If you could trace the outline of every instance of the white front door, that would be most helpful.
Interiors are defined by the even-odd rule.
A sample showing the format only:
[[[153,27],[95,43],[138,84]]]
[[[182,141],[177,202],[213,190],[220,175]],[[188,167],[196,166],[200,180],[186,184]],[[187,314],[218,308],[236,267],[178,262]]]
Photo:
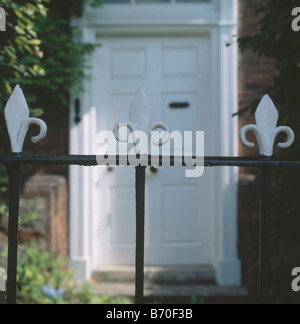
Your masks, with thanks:
[[[171,131],[196,131],[207,129],[209,112],[210,72],[210,46],[209,37],[201,36],[193,38],[183,37],[149,37],[103,38],[99,39],[101,46],[95,54],[95,75],[93,101],[97,102],[98,130],[112,130],[115,123],[120,120],[128,119],[130,105],[138,88],[143,88],[153,109],[153,121],[162,121],[168,125]],[[160,167],[157,173],[152,173],[149,167],[147,171],[146,192],[146,235],[145,264],[150,265],[162,265],[187,264],[192,265],[211,264],[211,243],[212,231],[210,219],[212,213],[209,195],[206,194],[210,182],[209,173],[200,178],[190,179],[185,178],[185,168],[169,167]],[[133,265],[135,261],[135,172],[133,167],[100,168],[98,183],[99,195],[99,222],[97,228],[99,264]]]

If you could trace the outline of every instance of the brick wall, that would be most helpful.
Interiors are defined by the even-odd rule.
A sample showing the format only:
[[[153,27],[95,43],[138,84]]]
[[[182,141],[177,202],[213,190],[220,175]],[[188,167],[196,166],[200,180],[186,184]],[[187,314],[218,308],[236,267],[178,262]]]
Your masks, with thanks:
[[[36,212],[37,219],[22,227],[19,234],[21,243],[25,243],[33,238],[38,240],[39,247],[44,251],[50,251],[57,257],[68,258],[68,166],[22,166],[22,188],[20,206],[20,213],[27,212]],[[51,115],[46,113],[41,118],[45,121],[48,126],[47,137],[37,144],[31,143],[30,138],[38,133],[39,129],[34,126],[30,127],[24,145],[24,153],[42,155],[68,155],[68,140],[69,125],[68,116],[64,112],[57,120]]]
[[[19,232],[19,252],[22,254],[27,245],[31,240],[35,240],[35,243],[41,251],[51,251],[55,257],[68,258],[68,232],[67,183],[65,177],[54,175],[45,175],[37,174],[27,179],[22,178],[22,189],[20,203],[20,220],[27,213],[35,214],[34,219],[24,222],[20,221]],[[7,225],[2,218],[0,233],[0,253],[8,247],[8,234]],[[7,268],[7,258],[0,254],[0,267]]]
[[[30,127],[25,141],[23,151],[24,153],[42,155],[68,155],[68,146],[69,138],[68,139],[69,123],[67,116],[63,124],[61,121],[59,125],[53,125],[53,120],[51,120],[49,116],[46,115],[41,117],[46,123],[48,127],[47,136],[42,141],[37,144],[33,144],[30,139],[32,137],[39,133],[39,129],[34,125]],[[61,175],[67,178],[68,174],[68,168],[65,166],[57,166],[24,166],[22,169],[22,174],[27,176],[31,176],[37,173],[42,174],[48,174]]]
[[[255,291],[258,285],[258,271],[257,267],[258,249],[259,221],[260,206],[259,197],[259,175],[257,169],[249,168],[240,168],[239,197],[239,252],[242,263],[242,270],[243,284],[247,286],[250,291],[253,289]],[[276,73],[275,62],[264,57],[260,57],[249,50],[239,53],[239,109],[246,107],[252,102],[260,98],[266,94],[266,90],[273,82],[274,77]],[[239,36],[252,35],[259,31],[259,21],[262,14],[257,14],[256,10],[264,4],[267,0],[239,0]],[[240,155],[245,156],[258,156],[258,149],[249,149],[240,144]],[[254,116],[248,112],[240,117],[240,127],[250,123],[255,123]],[[256,142],[255,136],[248,136],[251,141]]]
[[[42,175],[38,174],[26,180],[22,192],[22,197],[20,203],[20,214],[28,212],[35,212],[37,217],[33,220],[21,227],[20,235],[21,240],[24,241],[31,238],[38,237],[41,249],[53,252],[56,257],[62,257],[66,258],[68,255],[68,241],[67,188],[66,180],[63,176],[49,175]]]
[[[251,50],[247,50],[239,53],[239,90],[239,109],[246,107],[252,102],[266,94],[266,89],[272,84],[276,72],[275,69],[275,62],[264,57],[260,57],[252,52]],[[263,13],[257,14],[255,11],[265,3],[265,0],[239,0],[239,36],[252,35],[259,31],[259,21]],[[255,122],[253,117],[249,112],[240,117],[240,128],[250,122]],[[240,145],[240,155],[248,156],[251,155],[257,155],[258,151],[254,149],[251,150]]]

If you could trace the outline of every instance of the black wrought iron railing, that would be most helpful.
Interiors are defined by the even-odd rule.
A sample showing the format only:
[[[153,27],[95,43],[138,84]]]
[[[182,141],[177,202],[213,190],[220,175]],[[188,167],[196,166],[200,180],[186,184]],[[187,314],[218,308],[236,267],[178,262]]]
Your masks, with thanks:
[[[27,106],[20,89],[17,88],[6,106],[6,118],[12,146],[12,154],[0,157],[0,164],[6,166],[9,174],[9,212],[8,257],[7,304],[17,304],[17,281],[18,229],[20,190],[20,173],[23,165],[62,165],[93,166],[106,165],[113,166],[124,165],[131,166],[131,162],[128,156],[116,156],[111,161],[109,156],[100,155],[84,156],[80,155],[58,156],[34,156],[21,153],[24,139],[29,125],[33,123],[38,124],[41,129],[41,134],[32,140],[37,141],[46,136],[43,122],[36,119],[31,119],[18,110]],[[260,201],[261,207],[260,220],[260,256],[259,265],[260,299],[261,303],[269,303],[270,252],[269,245],[270,222],[272,199],[272,173],[275,168],[283,167],[285,168],[300,167],[300,160],[278,159],[273,157],[273,147],[276,135],[280,132],[287,133],[287,141],[278,145],[283,148],[290,146],[294,140],[293,131],[286,127],[276,127],[276,113],[269,98],[264,97],[256,115],[257,125],[246,126],[240,133],[242,142],[249,147],[254,145],[246,140],[245,135],[248,130],[252,130],[257,137],[261,155],[257,158],[235,157],[194,157],[194,165],[204,167],[251,167],[260,169],[260,188],[261,194]],[[143,155],[135,156],[137,162],[135,183],[136,191],[136,286],[135,300],[136,304],[142,304],[144,300],[144,254],[145,248],[144,244],[145,222],[145,199],[146,167],[168,166],[173,167],[178,166],[178,160],[182,162],[179,164],[183,167],[190,166],[185,157],[174,157]],[[150,124],[149,128],[167,128],[163,123]],[[129,127],[131,131],[140,126],[128,121]]]
[[[21,154],[13,154],[8,156],[0,156],[0,164],[5,165],[8,171],[10,188],[9,192],[10,202],[9,207],[10,211],[9,216],[9,239],[8,262],[7,301],[10,304],[16,304],[17,271],[18,224],[19,210],[20,176],[20,170],[23,165],[62,165],[99,166],[99,160],[103,161],[102,165],[106,165],[106,161],[105,157],[93,156],[29,156]],[[272,194],[271,190],[272,180],[272,173],[275,168],[282,167],[300,167],[300,160],[288,160],[262,157],[254,158],[222,157],[204,157],[204,167],[252,167],[260,169],[261,211],[260,252],[260,297],[262,303],[268,303],[270,268],[269,239],[270,227],[269,222],[271,215]],[[146,166],[137,166],[136,169],[136,304],[143,304],[144,280],[144,232],[145,216],[144,212],[145,200],[145,174]],[[148,158],[148,166],[162,166],[163,157],[159,157],[159,165],[155,159],[155,164],[152,163],[150,155]],[[174,158],[171,157],[170,162],[171,166],[174,165]],[[195,163],[202,166],[202,159]],[[116,159],[116,166],[118,166],[119,156]],[[186,167],[185,163],[183,157],[183,167]],[[128,160],[128,166],[131,166]]]

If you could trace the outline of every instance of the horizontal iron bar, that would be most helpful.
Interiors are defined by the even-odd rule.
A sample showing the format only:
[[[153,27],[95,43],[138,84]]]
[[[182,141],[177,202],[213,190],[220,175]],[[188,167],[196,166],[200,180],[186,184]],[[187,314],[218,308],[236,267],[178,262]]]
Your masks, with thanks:
[[[0,155],[0,164],[8,166],[13,164],[28,165],[74,165],[87,166],[108,165],[112,166],[125,165],[131,165],[127,156],[118,156],[114,158],[108,158],[104,156],[86,155],[69,155],[65,156],[55,155],[47,155],[43,156],[19,154],[13,154],[9,155]],[[205,157],[204,159],[198,158],[194,161],[198,166],[213,167],[221,166],[242,167],[255,167],[259,168],[264,167],[300,167],[300,160],[261,157],[256,158],[242,157]],[[192,159],[187,159],[183,157],[144,156],[140,158],[140,164],[146,166],[189,166]]]

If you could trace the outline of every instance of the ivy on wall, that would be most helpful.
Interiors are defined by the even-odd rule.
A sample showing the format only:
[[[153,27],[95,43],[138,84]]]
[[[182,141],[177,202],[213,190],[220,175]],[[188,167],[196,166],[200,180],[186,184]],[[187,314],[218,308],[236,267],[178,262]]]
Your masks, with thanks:
[[[84,81],[88,76],[88,64],[84,54],[93,50],[96,45],[83,43],[80,30],[71,25],[71,19],[73,15],[82,15],[84,5],[101,6],[101,0],[1,0],[0,6],[5,9],[7,26],[6,32],[0,32],[0,134],[1,138],[0,147],[0,154],[10,152],[10,147],[4,117],[4,107],[16,84],[20,84],[24,91],[31,110],[31,116],[40,117],[43,113],[49,127],[68,127],[68,110],[71,95],[73,91],[80,92]],[[4,202],[8,181],[5,167],[0,167],[0,193]]]
[[[264,13],[260,22],[260,31],[251,37],[246,35],[239,38],[239,43],[242,50],[251,49],[256,53],[276,60],[277,73],[273,83],[266,91],[271,95],[276,105],[280,110],[280,124],[289,126],[295,131],[296,139],[293,147],[284,154],[296,159],[300,158],[300,32],[295,32],[292,27],[292,23],[295,18],[292,14],[293,8],[300,7],[299,0],[261,0],[262,6],[259,12]],[[280,169],[274,171],[272,226],[272,257],[271,261],[272,271],[270,275],[272,283],[270,292],[274,302],[300,302],[300,295],[293,292],[291,288],[292,276],[292,269],[300,266],[300,237],[299,233],[300,223],[300,171],[298,167],[291,169]],[[260,98],[250,106],[245,108],[255,111]]]
[[[81,42],[81,31],[70,25],[72,15],[82,13],[83,7],[86,3],[96,6],[102,4],[100,0],[6,0],[1,0],[1,6],[5,9],[7,16],[7,31],[1,33],[0,44],[0,104],[1,118],[0,131],[1,135],[6,132],[3,121],[3,111],[5,104],[15,85],[19,83],[26,92],[26,97],[35,115],[40,115],[43,109],[47,112],[56,108],[68,108],[70,95],[74,91],[81,90],[82,82],[87,76],[86,69],[88,65],[85,59],[85,53],[94,49],[94,45]]]

